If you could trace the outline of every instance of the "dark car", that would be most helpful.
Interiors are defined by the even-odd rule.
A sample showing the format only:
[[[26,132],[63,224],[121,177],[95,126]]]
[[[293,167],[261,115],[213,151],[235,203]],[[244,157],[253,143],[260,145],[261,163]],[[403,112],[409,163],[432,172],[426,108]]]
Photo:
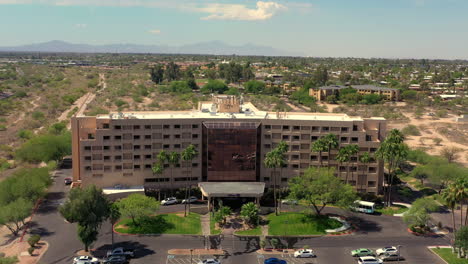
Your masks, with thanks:
[[[265,260],[264,263],[265,264],[286,264],[288,263],[284,260],[283,260],[276,258],[269,258]]]
[[[69,185],[73,182],[72,178],[68,177],[64,179],[64,181],[65,185]]]
[[[125,256],[112,256],[103,260],[102,264],[127,264],[128,262],[128,261]]]

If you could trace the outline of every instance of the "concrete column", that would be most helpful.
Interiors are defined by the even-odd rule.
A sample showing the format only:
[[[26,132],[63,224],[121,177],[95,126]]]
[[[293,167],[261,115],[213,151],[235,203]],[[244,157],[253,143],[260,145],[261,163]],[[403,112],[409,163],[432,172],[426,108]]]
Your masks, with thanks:
[[[208,197],[208,203],[207,204],[209,213],[210,211],[211,213],[211,197],[208,196],[207,199]]]

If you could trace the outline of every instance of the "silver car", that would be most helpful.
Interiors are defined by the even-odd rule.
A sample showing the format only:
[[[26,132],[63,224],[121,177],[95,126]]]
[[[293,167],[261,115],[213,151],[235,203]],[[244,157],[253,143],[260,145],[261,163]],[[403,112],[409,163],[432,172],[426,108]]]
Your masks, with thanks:
[[[404,260],[404,257],[401,256],[397,253],[385,253],[382,255],[378,257],[383,261],[400,261]]]

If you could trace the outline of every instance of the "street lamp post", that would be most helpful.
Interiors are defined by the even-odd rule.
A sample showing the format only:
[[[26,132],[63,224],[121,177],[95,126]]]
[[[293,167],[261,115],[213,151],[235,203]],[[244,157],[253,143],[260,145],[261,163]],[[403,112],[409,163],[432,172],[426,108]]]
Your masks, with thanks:
[[[401,255],[400,250],[402,246],[403,245],[399,245],[397,246],[398,254],[398,261],[397,259],[398,263],[397,261],[398,264],[400,263],[400,257]]]
[[[190,264],[192,264],[192,262],[193,250],[191,247],[190,252]]]

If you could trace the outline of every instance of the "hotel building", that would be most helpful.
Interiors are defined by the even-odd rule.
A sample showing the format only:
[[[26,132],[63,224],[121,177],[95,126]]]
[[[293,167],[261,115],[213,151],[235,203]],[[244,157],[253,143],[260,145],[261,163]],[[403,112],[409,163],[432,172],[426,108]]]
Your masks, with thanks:
[[[72,150],[74,182],[84,185],[94,184],[100,187],[112,187],[119,184],[129,186],[152,186],[161,189],[179,188],[204,182],[244,183],[253,182],[265,183],[265,187],[272,188],[275,181],[278,186],[286,187],[288,179],[303,174],[305,170],[311,166],[319,166],[320,162],[336,168],[336,175],[344,180],[348,174],[348,182],[359,191],[377,194],[382,192],[383,174],[383,163],[376,161],[364,164],[359,162],[359,156],[365,152],[374,153],[386,135],[386,120],[382,118],[369,118],[351,117],[345,114],[282,112],[270,112],[260,111],[253,105],[233,96],[216,96],[209,102],[200,102],[197,110],[182,111],[125,112],[93,116],[76,115],[72,119]],[[329,133],[337,134],[340,145],[358,144],[360,152],[349,163],[340,164],[335,160],[338,150],[334,148],[328,157],[328,151],[320,155],[310,150],[314,141]],[[191,144],[196,147],[198,154],[190,163],[182,161],[176,167],[166,164],[162,175],[154,175],[151,168],[156,161],[157,154],[162,150],[169,152],[180,152]],[[273,170],[265,167],[263,161],[266,153],[272,150],[281,141],[287,142],[289,149],[286,154],[287,166],[273,174]]]

